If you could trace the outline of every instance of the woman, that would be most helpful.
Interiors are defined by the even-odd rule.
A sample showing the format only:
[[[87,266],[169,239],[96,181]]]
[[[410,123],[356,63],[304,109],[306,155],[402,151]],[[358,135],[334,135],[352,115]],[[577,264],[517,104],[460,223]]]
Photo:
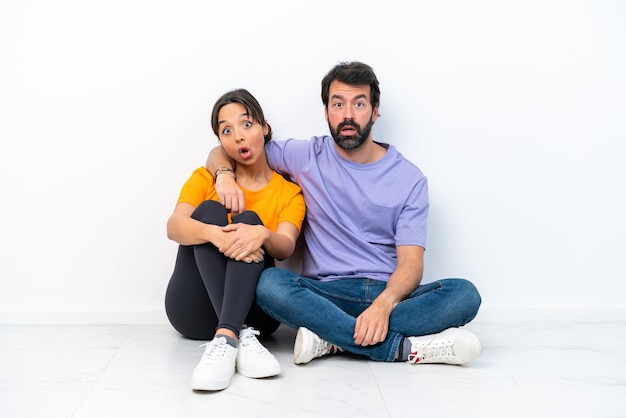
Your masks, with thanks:
[[[275,357],[257,340],[256,335],[267,335],[275,331],[279,324],[259,309],[254,302],[257,281],[263,269],[275,265],[274,259],[283,260],[293,253],[306,211],[301,189],[269,168],[266,157],[264,145],[271,140],[271,129],[257,100],[245,88],[228,92],[218,99],[213,108],[211,119],[212,129],[226,152],[236,163],[235,169],[221,168],[212,175],[203,167],[196,169],[182,188],[177,204],[167,223],[167,237],[180,244],[174,270],[167,289],[165,301],[166,312],[173,327],[187,338],[208,340],[202,358],[193,372],[191,384],[193,390],[221,390],[228,386],[235,370],[246,377],[259,378],[280,374],[280,367]],[[229,214],[221,203],[215,189],[214,176],[233,175],[244,192],[248,210],[238,214]]]

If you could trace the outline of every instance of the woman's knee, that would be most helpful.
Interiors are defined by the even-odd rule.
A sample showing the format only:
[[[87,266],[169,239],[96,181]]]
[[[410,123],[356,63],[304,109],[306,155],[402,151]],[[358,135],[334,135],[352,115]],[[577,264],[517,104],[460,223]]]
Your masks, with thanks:
[[[211,200],[206,200],[199,205],[194,211],[191,216],[194,219],[202,222],[208,224],[225,226],[228,222],[228,218],[226,210],[223,205],[219,202]]]
[[[241,213],[233,218],[233,223],[243,223],[251,225],[263,225],[262,221],[256,212],[248,210]]]

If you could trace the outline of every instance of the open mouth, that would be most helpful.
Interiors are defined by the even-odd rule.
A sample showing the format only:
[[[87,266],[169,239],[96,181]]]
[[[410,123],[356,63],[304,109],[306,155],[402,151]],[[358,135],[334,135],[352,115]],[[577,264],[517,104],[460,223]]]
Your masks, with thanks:
[[[339,127],[339,131],[342,135],[347,136],[352,136],[357,134],[358,132],[357,127],[352,124],[348,123],[341,126]]]
[[[239,154],[243,159],[247,159],[251,157],[251,152],[249,148],[243,147],[239,149]]]
[[[355,135],[357,131],[354,128],[350,127],[346,127],[341,130],[341,133],[345,136],[350,136]]]

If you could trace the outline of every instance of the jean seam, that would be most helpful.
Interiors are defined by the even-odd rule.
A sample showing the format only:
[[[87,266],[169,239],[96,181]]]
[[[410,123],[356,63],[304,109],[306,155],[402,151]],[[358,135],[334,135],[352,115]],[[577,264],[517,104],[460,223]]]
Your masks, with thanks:
[[[361,298],[349,297],[335,293],[329,292],[322,288],[313,285],[315,279],[301,280],[299,279],[306,279],[308,278],[298,276],[298,281],[300,285],[305,287],[312,291],[324,296],[328,299],[335,299],[352,302],[359,303],[371,303],[371,300],[367,298]]]

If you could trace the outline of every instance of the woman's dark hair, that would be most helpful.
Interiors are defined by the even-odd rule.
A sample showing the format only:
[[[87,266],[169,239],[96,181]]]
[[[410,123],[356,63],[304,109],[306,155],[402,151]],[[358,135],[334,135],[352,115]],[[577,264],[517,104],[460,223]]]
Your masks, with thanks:
[[[358,86],[369,85],[371,89],[370,100],[373,108],[379,106],[380,94],[379,83],[375,74],[372,68],[366,64],[359,62],[341,62],[333,68],[326,74],[321,83],[321,96],[324,105],[327,109],[329,101],[329,92],[330,86],[333,81],[337,81],[354,86]]]
[[[268,125],[268,133],[264,137],[266,143],[272,139],[272,129],[265,119],[262,107],[253,95],[245,89],[235,89],[223,94],[215,103],[212,111],[211,122],[212,130],[219,139],[219,125],[218,114],[222,107],[228,104],[235,103],[241,104],[245,108],[248,115],[254,120],[262,125]]]

